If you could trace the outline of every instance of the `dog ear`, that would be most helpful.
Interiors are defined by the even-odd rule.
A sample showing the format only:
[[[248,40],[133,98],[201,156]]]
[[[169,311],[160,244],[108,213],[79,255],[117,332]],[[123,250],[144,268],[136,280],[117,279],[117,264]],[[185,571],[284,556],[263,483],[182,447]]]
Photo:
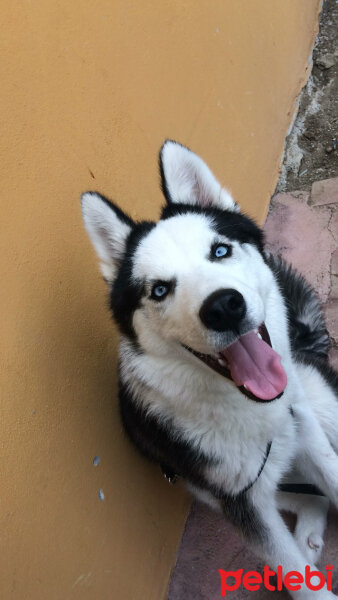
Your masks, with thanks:
[[[194,205],[198,205],[202,207],[213,207],[238,212],[239,208],[232,198],[229,192],[222,187],[208,167],[201,158],[184,146],[174,141],[166,140],[160,151],[159,160],[162,184],[162,189],[168,203],[181,203]]]
[[[100,260],[100,265],[103,276],[107,283],[111,284],[114,280],[117,269],[125,253],[126,243],[128,237],[134,226],[134,222],[120,209],[100,194],[93,192],[86,192],[81,196],[82,212],[85,227],[98,256]]]

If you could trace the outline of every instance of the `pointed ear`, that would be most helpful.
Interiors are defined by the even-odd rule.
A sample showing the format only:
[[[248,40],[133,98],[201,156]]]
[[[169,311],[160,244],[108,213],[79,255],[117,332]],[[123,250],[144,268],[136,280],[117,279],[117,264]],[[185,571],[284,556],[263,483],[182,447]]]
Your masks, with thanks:
[[[82,195],[81,199],[83,220],[88,234],[100,260],[100,265],[103,276],[106,281],[111,284],[115,277],[117,269],[124,255],[126,246],[126,241],[134,225],[133,221],[120,209],[98,193],[91,192],[87,192]]]
[[[168,140],[163,145],[160,152],[159,160],[162,183],[162,189],[168,203],[182,203],[194,205],[198,205],[202,207],[213,207],[238,212],[239,208],[230,195],[219,183],[203,160],[198,156],[187,148],[174,141]]]

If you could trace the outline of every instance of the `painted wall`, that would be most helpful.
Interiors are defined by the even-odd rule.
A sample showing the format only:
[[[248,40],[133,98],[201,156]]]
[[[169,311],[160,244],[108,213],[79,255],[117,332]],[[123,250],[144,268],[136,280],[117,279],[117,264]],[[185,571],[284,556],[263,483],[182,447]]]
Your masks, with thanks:
[[[319,0],[239,0],[233,1],[153,0],[21,1],[2,2],[0,119],[1,199],[0,267],[1,271],[1,394],[0,595],[7,600],[139,599],[162,600],[189,502],[182,489],[169,487],[156,469],[140,458],[123,438],[116,405],[116,359],[117,337],[105,304],[105,287],[99,276],[96,259],[81,222],[79,196],[83,190],[95,188],[119,201],[136,218],[157,216],[160,204],[156,153],[165,137],[176,138],[201,154],[248,212],[262,221],[276,181],[284,138],[294,112],[297,95],[306,77],[307,63],[316,30]],[[94,456],[100,455],[100,465],[93,466]],[[104,500],[97,495],[102,487]]]

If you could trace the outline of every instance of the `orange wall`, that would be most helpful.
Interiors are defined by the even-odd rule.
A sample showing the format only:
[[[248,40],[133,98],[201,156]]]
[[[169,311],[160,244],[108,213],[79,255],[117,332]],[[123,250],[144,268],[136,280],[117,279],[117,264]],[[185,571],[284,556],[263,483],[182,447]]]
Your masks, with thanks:
[[[156,469],[139,458],[122,436],[116,405],[116,334],[105,305],[105,287],[99,275],[94,254],[81,223],[79,192],[93,188],[112,196],[136,217],[155,217],[161,203],[155,154],[165,137],[175,138],[201,154],[242,205],[261,221],[275,184],[285,135],[294,112],[297,95],[306,77],[307,62],[316,31],[319,0],[240,0],[232,1],[154,0],[24,1],[2,2],[0,45],[1,49],[0,148],[2,185],[0,255],[1,281],[1,392],[0,597],[7,600],[62,600],[163,599],[189,501],[179,488],[169,488]],[[93,456],[101,455],[100,466],[92,466]],[[98,500],[98,489],[103,488],[105,501]]]

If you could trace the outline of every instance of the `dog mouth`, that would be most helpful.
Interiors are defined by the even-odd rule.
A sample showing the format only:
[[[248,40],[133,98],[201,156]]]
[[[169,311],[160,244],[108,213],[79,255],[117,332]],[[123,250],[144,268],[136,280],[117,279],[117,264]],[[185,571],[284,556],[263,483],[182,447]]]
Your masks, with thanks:
[[[247,397],[258,402],[268,402],[281,397],[287,384],[287,377],[281,363],[281,357],[272,347],[269,333],[264,323],[259,328],[243,335],[216,355],[204,354],[194,350],[188,346],[182,345],[186,349],[217,373],[234,382],[238,389]]]

